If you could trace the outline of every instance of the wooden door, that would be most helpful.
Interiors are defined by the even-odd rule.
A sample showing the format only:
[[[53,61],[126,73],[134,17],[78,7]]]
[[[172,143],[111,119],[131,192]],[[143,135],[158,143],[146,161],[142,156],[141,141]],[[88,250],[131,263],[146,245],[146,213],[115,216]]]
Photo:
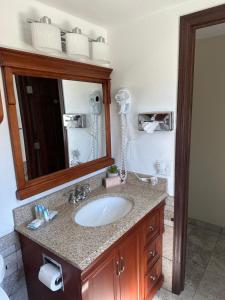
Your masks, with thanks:
[[[22,125],[23,129],[24,143],[26,155],[28,179],[32,179],[58,171],[66,168],[65,153],[67,153],[64,143],[64,136],[62,120],[62,115],[64,112],[64,106],[62,106],[63,101],[60,100],[61,93],[59,93],[59,84],[57,79],[46,78],[26,76],[17,76],[16,79],[18,98],[20,109]]]
[[[124,239],[119,246],[119,250],[120,272],[120,300],[136,300],[140,299],[139,296],[139,258],[138,235],[137,231],[134,231]]]
[[[119,300],[119,284],[118,267],[117,269],[118,263],[117,256],[115,250],[113,250],[109,253],[108,251],[102,260],[95,265],[92,270],[84,281],[82,288],[82,300]]]

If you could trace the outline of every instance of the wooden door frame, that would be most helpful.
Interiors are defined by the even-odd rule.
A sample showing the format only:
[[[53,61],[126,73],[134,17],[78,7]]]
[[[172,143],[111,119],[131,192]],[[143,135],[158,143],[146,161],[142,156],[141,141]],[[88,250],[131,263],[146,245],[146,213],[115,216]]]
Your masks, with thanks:
[[[195,37],[196,29],[218,24],[225,22],[225,5],[221,5],[184,16],[180,17],[180,37],[179,60],[178,98],[177,107],[177,118],[176,141],[175,175],[175,191],[174,224],[174,238],[173,261],[173,280],[172,289],[173,293],[178,294],[184,289],[186,248],[187,236],[188,204],[189,167],[190,153],[191,132],[192,110],[193,80],[194,72]]]

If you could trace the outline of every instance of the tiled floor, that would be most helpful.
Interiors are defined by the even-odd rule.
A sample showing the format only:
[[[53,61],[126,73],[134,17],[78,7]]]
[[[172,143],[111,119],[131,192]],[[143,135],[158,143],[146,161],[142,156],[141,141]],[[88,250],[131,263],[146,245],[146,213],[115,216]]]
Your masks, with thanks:
[[[215,226],[200,223],[197,221],[192,220],[188,227],[187,263],[186,268],[186,278],[185,289],[180,296],[174,295],[168,291],[161,289],[155,297],[154,300],[225,300],[225,230]],[[28,300],[24,279],[21,279],[20,287],[14,295],[10,297],[10,300]]]
[[[185,289],[179,297],[165,290],[161,289],[155,297],[154,300],[225,300],[225,230],[216,226],[202,223],[194,220],[191,220],[188,226],[188,238],[186,268],[186,276]]]
[[[25,279],[24,277],[16,284],[18,284],[18,288],[17,288],[15,293],[14,294],[10,296],[10,300],[28,300],[28,298]]]

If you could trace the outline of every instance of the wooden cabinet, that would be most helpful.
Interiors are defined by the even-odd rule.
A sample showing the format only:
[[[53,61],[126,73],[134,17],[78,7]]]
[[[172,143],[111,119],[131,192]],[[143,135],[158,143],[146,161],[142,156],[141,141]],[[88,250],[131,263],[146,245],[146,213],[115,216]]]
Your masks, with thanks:
[[[139,248],[138,241],[139,243],[138,235],[138,231],[131,233],[119,244],[118,248],[120,267],[120,299],[127,300],[137,300],[139,297]]]
[[[81,295],[81,271],[74,267],[70,264],[55,255],[46,249],[35,243],[26,237],[20,234],[20,240],[23,259],[26,280],[29,300],[82,300]],[[60,290],[54,293],[38,280],[38,276],[39,270],[43,263],[43,255],[47,255],[59,263],[62,267],[63,273],[64,287],[64,291]]]
[[[140,290],[141,299],[147,300],[152,299],[156,292],[161,287],[163,282],[162,267],[162,235],[164,231],[164,205],[161,204],[145,217],[143,221],[141,226],[139,227],[140,237],[139,252],[140,250],[140,279],[141,283]]]
[[[88,267],[82,272],[25,237],[21,235],[21,241],[24,265],[27,282],[29,298],[31,300],[41,299],[80,300],[150,300],[161,286],[163,282],[162,267],[162,236],[164,229],[164,202],[162,202],[133,227],[108,249],[101,255]],[[65,286],[64,291],[54,292],[49,291],[43,284],[39,282],[37,277],[38,271],[43,261],[42,255],[44,252],[62,265],[63,275]],[[31,258],[31,253],[35,254]]]
[[[164,201],[148,214],[113,245],[102,255],[102,259],[99,259],[92,263],[90,267],[82,273],[83,291],[83,300],[101,300],[105,299],[110,300],[150,300],[161,286],[163,282],[162,267],[162,236],[164,229]],[[107,287],[111,282],[111,287],[108,287],[106,292],[102,287],[104,282],[107,282]],[[101,279],[104,275],[104,281]]]
[[[82,274],[83,287],[82,285],[82,299],[85,300],[131,300],[137,300],[139,297],[139,263],[138,240],[138,236],[137,231],[132,232],[125,237],[114,247],[105,253],[100,261],[95,263],[86,271]]]
[[[115,250],[112,250],[111,253],[107,253],[107,255],[104,255],[94,268],[92,268],[85,279],[83,279],[82,292],[82,299],[85,300],[119,300],[119,284],[117,259],[116,255]]]

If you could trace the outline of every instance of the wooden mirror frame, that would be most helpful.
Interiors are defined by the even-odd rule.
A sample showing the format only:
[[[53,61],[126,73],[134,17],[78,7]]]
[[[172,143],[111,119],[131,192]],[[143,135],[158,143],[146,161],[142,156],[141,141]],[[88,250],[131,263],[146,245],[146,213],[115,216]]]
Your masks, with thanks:
[[[26,52],[8,49],[4,48],[0,48],[0,65],[2,69],[5,89],[11,140],[16,175],[17,183],[17,190],[16,194],[18,199],[24,199],[62,184],[72,180],[96,171],[105,167],[112,165],[114,161],[111,156],[111,144],[110,121],[110,75],[113,69],[83,63]],[[74,80],[98,83],[102,84],[103,90],[103,101],[105,109],[106,146],[106,156],[77,166],[65,169],[46,175],[26,181],[23,162],[16,107],[16,100],[14,92],[13,79],[14,75],[34,76],[63,79],[68,80]]]

